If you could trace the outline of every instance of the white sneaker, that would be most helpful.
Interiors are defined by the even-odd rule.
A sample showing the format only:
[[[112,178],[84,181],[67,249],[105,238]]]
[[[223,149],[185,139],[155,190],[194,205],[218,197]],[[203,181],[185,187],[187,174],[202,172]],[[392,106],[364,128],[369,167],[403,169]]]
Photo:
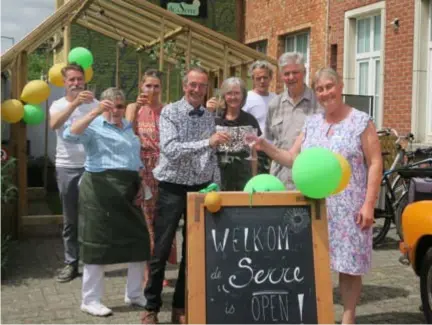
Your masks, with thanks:
[[[81,311],[85,312],[94,316],[107,316],[111,314],[112,314],[112,310],[108,308],[99,302],[94,301],[87,304],[82,303],[80,307]]]
[[[145,307],[147,302],[146,298],[143,296],[139,296],[141,297],[134,298],[130,299],[132,298],[125,297],[125,303],[128,305],[134,305],[142,307]]]

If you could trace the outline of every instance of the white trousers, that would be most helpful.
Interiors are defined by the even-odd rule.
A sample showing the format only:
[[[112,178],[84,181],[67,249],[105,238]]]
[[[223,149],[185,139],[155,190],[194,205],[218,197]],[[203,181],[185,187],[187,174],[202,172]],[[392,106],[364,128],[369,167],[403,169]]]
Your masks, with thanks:
[[[88,304],[91,302],[100,302],[104,292],[104,265],[89,264],[85,264],[83,270],[82,299],[83,304]],[[128,263],[127,284],[126,282],[125,297],[126,297],[132,300],[138,298],[143,295],[143,288],[142,283],[144,274],[145,262],[132,262],[134,263]]]

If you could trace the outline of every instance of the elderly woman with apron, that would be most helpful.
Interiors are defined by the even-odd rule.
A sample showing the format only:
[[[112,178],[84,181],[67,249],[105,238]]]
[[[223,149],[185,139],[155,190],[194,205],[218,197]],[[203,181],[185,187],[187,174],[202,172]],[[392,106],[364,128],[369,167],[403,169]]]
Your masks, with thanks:
[[[150,255],[149,234],[140,208],[133,203],[141,184],[139,174],[142,164],[140,157],[140,140],[135,134],[131,124],[123,117],[125,109],[125,95],[120,89],[109,88],[102,93],[99,105],[81,119],[73,121],[64,131],[64,139],[70,142],[83,144],[86,152],[85,171],[80,181],[79,198],[79,229],[80,255],[84,264],[83,277],[81,310],[95,316],[106,316],[113,312],[100,302],[103,294],[104,264],[128,263],[128,271],[125,298],[125,304],[132,305],[145,306],[146,301],[143,295],[142,281],[145,264]]]

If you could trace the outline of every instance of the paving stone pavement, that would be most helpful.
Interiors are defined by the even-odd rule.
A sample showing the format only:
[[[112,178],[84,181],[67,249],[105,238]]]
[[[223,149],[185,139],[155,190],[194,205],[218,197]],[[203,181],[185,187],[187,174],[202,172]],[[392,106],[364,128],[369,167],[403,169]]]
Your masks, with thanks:
[[[55,274],[62,265],[63,247],[59,236],[52,237],[40,237],[23,239],[12,246],[6,279],[1,284],[1,323],[51,323],[88,324],[92,323],[103,324],[136,324],[140,322],[140,308],[126,307],[123,301],[126,276],[125,264],[107,267],[105,282],[105,294],[104,303],[113,310],[113,315],[105,318],[93,317],[80,312],[81,278],[77,278],[71,282],[62,284],[55,281]],[[410,267],[404,266],[398,262],[399,254],[393,229],[385,245],[373,252],[373,269],[364,279],[364,287],[358,310],[357,323],[390,323],[407,324],[424,323],[425,319],[420,311],[419,281]],[[170,306],[172,298],[173,287],[166,287],[163,294],[164,306],[160,315],[160,322],[170,322]],[[334,290],[334,306],[336,322],[340,322],[342,308],[337,286],[337,276],[333,274]],[[174,279],[177,273],[175,267],[170,266],[167,273],[167,279]]]

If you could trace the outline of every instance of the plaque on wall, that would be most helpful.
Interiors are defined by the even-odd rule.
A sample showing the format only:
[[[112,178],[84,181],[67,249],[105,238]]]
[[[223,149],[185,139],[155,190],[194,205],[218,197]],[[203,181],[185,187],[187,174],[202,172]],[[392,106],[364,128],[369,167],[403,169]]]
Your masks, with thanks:
[[[161,0],[161,6],[169,11],[182,16],[190,16],[194,17],[207,18],[207,0]]]

